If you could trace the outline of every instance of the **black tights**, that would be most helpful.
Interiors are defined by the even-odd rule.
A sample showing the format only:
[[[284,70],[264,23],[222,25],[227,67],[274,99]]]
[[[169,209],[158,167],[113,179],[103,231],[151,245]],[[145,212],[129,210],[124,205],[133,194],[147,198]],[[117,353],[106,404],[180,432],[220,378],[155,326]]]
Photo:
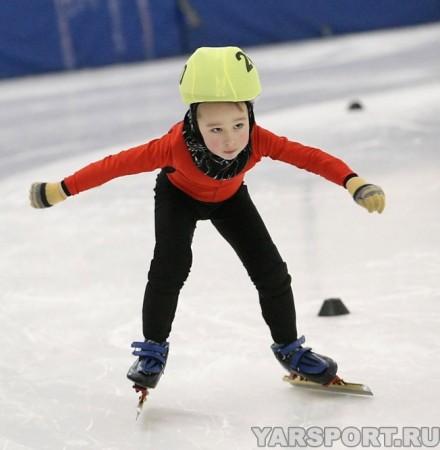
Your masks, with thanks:
[[[151,263],[143,304],[143,333],[145,338],[160,342],[165,341],[169,336],[175,314],[179,294],[189,274],[192,263],[192,241],[197,221],[209,219],[219,232],[233,248],[241,260],[258,292],[263,317],[270,329],[273,340],[278,343],[289,343],[297,339],[295,307],[291,285],[291,278],[284,263],[244,185],[228,200],[217,203],[206,203],[195,200],[171,184],[165,173],[161,172],[158,177],[155,189],[155,226],[156,242],[153,259]]]

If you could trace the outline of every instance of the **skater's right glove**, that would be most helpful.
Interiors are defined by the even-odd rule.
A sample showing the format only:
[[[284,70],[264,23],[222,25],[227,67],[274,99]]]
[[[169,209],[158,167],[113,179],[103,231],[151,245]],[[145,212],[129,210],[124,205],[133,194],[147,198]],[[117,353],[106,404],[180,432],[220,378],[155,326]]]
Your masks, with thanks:
[[[57,182],[49,183],[37,182],[32,184],[29,193],[29,199],[32,207],[40,209],[50,207],[66,199],[70,194],[67,188],[63,182]]]

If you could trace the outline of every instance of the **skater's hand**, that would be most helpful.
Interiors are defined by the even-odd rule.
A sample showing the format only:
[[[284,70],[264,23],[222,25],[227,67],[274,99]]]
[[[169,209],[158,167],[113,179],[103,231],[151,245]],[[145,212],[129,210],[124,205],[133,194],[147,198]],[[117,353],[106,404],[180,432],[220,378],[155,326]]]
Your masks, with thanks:
[[[367,209],[371,213],[375,211],[382,213],[385,207],[385,195],[382,189],[378,186],[368,183],[362,178],[357,176],[348,180],[346,184],[346,188],[352,196],[356,203]]]
[[[40,182],[32,183],[29,193],[29,199],[32,207],[40,209],[50,207],[66,199],[69,194],[65,190],[61,182],[47,183]]]

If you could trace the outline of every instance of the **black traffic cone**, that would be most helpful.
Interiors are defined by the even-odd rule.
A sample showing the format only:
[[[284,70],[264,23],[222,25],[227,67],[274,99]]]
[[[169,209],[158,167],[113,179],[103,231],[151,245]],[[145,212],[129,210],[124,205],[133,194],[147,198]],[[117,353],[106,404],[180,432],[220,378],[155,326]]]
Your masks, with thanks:
[[[349,314],[349,311],[344,304],[340,298],[332,298],[324,300],[324,301],[318,315],[321,316],[333,316],[340,315]]]

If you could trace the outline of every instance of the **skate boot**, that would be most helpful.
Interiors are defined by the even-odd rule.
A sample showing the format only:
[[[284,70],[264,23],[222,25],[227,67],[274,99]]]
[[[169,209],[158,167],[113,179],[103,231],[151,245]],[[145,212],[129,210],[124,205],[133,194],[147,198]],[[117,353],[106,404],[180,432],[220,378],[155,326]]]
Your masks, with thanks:
[[[309,381],[325,385],[331,382],[336,375],[337,369],[337,363],[328,357],[317,354],[311,351],[310,347],[301,347],[305,340],[303,336],[290,344],[273,344],[271,348],[281,365],[292,374],[302,377]]]
[[[133,342],[130,347],[135,348],[132,354],[139,357],[131,367],[127,374],[128,379],[134,382],[137,387],[144,388],[155,388],[158,383],[161,376],[163,374],[167,359],[169,347],[169,343],[166,341],[160,344],[149,340],[144,342]]]

